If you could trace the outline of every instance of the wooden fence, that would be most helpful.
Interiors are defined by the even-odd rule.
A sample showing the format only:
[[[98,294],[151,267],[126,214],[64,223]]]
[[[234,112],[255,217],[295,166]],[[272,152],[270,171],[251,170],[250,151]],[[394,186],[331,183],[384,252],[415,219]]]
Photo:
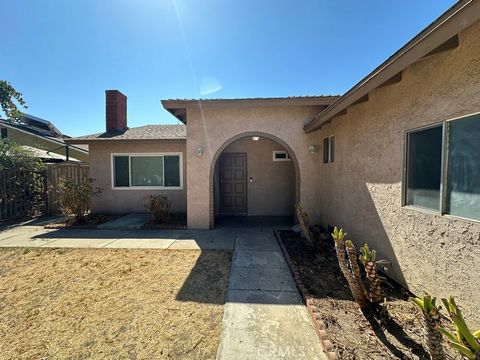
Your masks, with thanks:
[[[57,201],[58,199],[58,195],[56,191],[61,178],[72,178],[76,182],[78,182],[85,178],[89,178],[89,164],[72,162],[65,162],[56,164],[48,165],[46,172],[48,195],[48,214],[56,214],[60,213]]]
[[[0,173],[0,221],[8,221],[34,217],[43,215],[48,211],[47,200],[47,190],[46,171],[30,171],[8,170],[2,170]]]
[[[48,214],[56,214],[60,213],[57,201],[58,199],[58,185],[61,178],[72,178],[75,182],[79,182],[83,179],[89,177],[89,169],[88,164],[73,162],[65,162],[63,163],[53,164],[47,165],[46,170],[40,171],[32,171],[4,170],[0,171],[0,222],[11,221],[26,218],[30,218]]]

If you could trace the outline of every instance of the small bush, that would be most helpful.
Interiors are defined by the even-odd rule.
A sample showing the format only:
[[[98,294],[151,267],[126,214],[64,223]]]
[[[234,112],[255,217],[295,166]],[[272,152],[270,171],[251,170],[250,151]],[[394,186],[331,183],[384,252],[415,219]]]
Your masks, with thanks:
[[[84,222],[89,210],[90,198],[102,192],[102,189],[93,186],[94,179],[84,177],[79,183],[70,177],[60,179],[57,191],[58,195],[58,201],[60,209],[63,215],[70,217],[73,217],[76,223],[80,223]]]
[[[160,224],[164,224],[168,222],[169,218],[170,211],[171,205],[171,201],[164,195],[151,195],[147,198],[148,202],[147,206],[149,210],[156,222]]]

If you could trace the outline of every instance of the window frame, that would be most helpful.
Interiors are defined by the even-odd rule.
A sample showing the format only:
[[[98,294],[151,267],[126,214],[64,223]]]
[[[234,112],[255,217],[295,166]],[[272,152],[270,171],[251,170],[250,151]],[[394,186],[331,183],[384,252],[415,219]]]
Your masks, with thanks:
[[[322,155],[322,160],[323,164],[331,164],[335,162],[335,153],[334,155],[335,149],[335,145],[333,147],[333,153],[332,150],[332,138],[333,140],[334,145],[335,143],[335,135],[332,134],[324,138],[322,142],[322,151],[323,151]],[[328,150],[326,155],[325,153],[325,141],[327,141],[328,146]]]
[[[111,189],[114,190],[183,190],[183,152],[162,152],[160,153],[111,153],[110,159],[111,165]],[[132,186],[131,183],[131,157],[157,157],[159,156],[179,156],[179,168],[180,186]],[[129,186],[123,186],[119,187],[115,186],[115,175],[114,158],[118,156],[124,156],[128,157],[129,169]],[[164,169],[163,177],[165,183],[165,159],[163,162],[163,171]]]
[[[447,207],[448,171],[449,143],[450,127],[450,123],[459,120],[463,120],[471,117],[480,116],[480,112],[476,112],[447,119],[423,126],[406,130],[404,131],[403,168],[401,194],[402,198],[401,205],[406,208],[426,213],[465,220],[473,222],[480,223],[480,220],[453,215],[446,212]],[[407,204],[407,198],[408,176],[407,172],[408,168],[409,148],[409,144],[408,140],[409,134],[432,128],[442,126],[442,146],[440,188],[439,190],[440,194],[439,209],[435,210],[413,205]]]
[[[285,161],[291,161],[291,158],[288,152],[289,151],[281,150],[276,150],[274,151],[273,152],[273,161],[280,161],[278,162]],[[286,156],[286,157],[282,159],[283,158],[276,158],[277,153],[278,154],[285,154]]]

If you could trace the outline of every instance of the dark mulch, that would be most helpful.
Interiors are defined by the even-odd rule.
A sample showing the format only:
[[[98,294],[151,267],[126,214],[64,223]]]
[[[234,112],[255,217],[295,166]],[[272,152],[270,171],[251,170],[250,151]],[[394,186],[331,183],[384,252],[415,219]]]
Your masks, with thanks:
[[[167,220],[163,223],[158,223],[153,219],[148,222],[142,226],[142,229],[153,230],[170,230],[187,229],[187,219],[186,214],[175,213],[177,214],[171,214]]]
[[[368,309],[362,312],[353,298],[347,283],[338,265],[333,242],[325,242],[321,253],[307,242],[292,231],[281,231],[280,236],[295,266],[299,272],[303,283],[314,298],[314,304],[317,312],[325,323],[328,339],[334,344],[334,350],[342,359],[430,359],[429,354],[423,343],[421,313],[409,299],[410,293],[392,280],[383,283],[383,289],[387,302],[384,309]],[[456,354],[445,344],[447,358],[459,358]]]
[[[123,216],[123,214],[107,214],[109,215],[101,214],[89,214],[85,219],[85,221],[81,222],[74,222],[74,218],[67,219],[60,222],[51,223],[44,226],[44,228],[49,229],[57,229],[74,228],[93,229],[97,227],[97,225],[110,221]]]

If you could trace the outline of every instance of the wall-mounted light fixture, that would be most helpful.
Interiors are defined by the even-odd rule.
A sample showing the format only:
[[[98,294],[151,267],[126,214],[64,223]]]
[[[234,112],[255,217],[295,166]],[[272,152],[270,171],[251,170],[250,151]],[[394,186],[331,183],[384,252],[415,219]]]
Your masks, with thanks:
[[[310,154],[314,154],[317,153],[317,149],[315,145],[311,145],[310,144],[309,149]]]
[[[257,141],[261,138],[258,136],[252,136],[251,140],[252,138],[252,141]]]
[[[203,155],[204,151],[204,148],[203,147],[199,145],[196,150],[197,156],[199,156],[199,157]]]

